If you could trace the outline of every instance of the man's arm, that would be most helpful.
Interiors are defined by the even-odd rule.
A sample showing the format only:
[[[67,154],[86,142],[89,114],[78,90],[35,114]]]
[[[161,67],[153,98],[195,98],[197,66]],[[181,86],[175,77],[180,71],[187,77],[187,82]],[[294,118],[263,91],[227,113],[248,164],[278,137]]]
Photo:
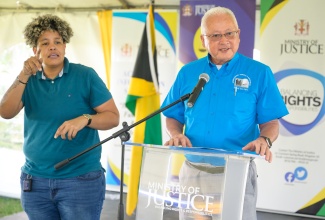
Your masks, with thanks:
[[[242,148],[244,150],[249,150],[254,151],[258,154],[262,156],[266,155],[265,156],[265,160],[269,162],[272,162],[272,153],[265,139],[261,137],[262,136],[268,137],[271,141],[272,143],[277,139],[279,132],[279,124],[278,119],[262,124],[259,125],[260,130],[260,137],[259,137],[255,140],[247,144],[247,145]]]
[[[270,139],[272,143],[277,139],[279,132],[279,124],[278,119],[274,120],[273,120],[266,123],[262,124],[259,125],[260,131],[260,136],[264,136],[269,138]]]

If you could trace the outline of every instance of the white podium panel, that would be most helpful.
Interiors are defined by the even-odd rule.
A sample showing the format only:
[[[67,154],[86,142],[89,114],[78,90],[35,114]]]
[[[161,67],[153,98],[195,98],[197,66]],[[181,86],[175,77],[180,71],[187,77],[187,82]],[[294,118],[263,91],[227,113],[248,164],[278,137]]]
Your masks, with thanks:
[[[249,154],[241,152],[233,152],[217,149],[195,148],[167,147],[163,146],[126,143],[128,145],[144,147],[142,161],[136,217],[137,220],[152,219],[158,220],[169,219],[197,219],[230,220],[241,220],[242,216],[245,189],[249,163],[252,157],[259,157],[254,154]]]

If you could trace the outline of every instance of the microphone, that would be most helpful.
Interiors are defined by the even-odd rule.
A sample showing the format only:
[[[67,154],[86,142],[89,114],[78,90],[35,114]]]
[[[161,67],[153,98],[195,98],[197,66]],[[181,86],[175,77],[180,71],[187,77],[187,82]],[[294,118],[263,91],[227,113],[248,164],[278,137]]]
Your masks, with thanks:
[[[209,75],[205,73],[201,73],[199,77],[199,81],[195,87],[194,88],[191,94],[187,103],[187,106],[190,108],[192,108],[194,105],[198,97],[203,89],[204,85],[209,81]]]

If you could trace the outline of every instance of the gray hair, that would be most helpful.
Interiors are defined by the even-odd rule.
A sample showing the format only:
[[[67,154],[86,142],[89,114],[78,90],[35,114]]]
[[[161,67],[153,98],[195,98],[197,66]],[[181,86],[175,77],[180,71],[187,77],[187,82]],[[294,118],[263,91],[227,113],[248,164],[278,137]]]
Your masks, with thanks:
[[[59,34],[62,38],[64,43],[69,43],[70,39],[73,35],[73,31],[68,23],[57,16],[56,15],[46,14],[48,15],[39,16],[35,18],[25,27],[24,31],[23,31],[26,42],[26,44],[32,47],[36,47],[37,46],[37,42],[41,34],[45,31],[49,30],[58,32]]]
[[[233,12],[229,9],[224,7],[218,6],[210,9],[205,13],[201,20],[201,32],[203,35],[202,30],[203,28],[206,24],[206,20],[210,17],[216,15],[222,15],[226,14],[230,16],[232,19],[237,29],[238,29],[238,23],[236,17]]]

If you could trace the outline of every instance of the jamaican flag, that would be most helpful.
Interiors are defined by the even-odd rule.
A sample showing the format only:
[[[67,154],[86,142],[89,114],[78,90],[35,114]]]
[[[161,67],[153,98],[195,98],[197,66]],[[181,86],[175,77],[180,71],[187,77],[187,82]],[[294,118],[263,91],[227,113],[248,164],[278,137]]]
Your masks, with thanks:
[[[145,25],[138,52],[134,68],[126,101],[126,106],[132,113],[135,117],[136,122],[144,118],[160,108],[160,100],[158,86],[158,80],[155,37],[154,18],[154,12],[152,4],[147,15]],[[140,172],[142,157],[142,147],[133,147],[131,154],[130,175],[128,185],[128,192],[127,196],[126,213],[131,216],[136,207],[138,198],[138,192]],[[159,114],[150,119],[134,127],[133,141],[137,143],[154,144],[162,145],[161,119]]]

